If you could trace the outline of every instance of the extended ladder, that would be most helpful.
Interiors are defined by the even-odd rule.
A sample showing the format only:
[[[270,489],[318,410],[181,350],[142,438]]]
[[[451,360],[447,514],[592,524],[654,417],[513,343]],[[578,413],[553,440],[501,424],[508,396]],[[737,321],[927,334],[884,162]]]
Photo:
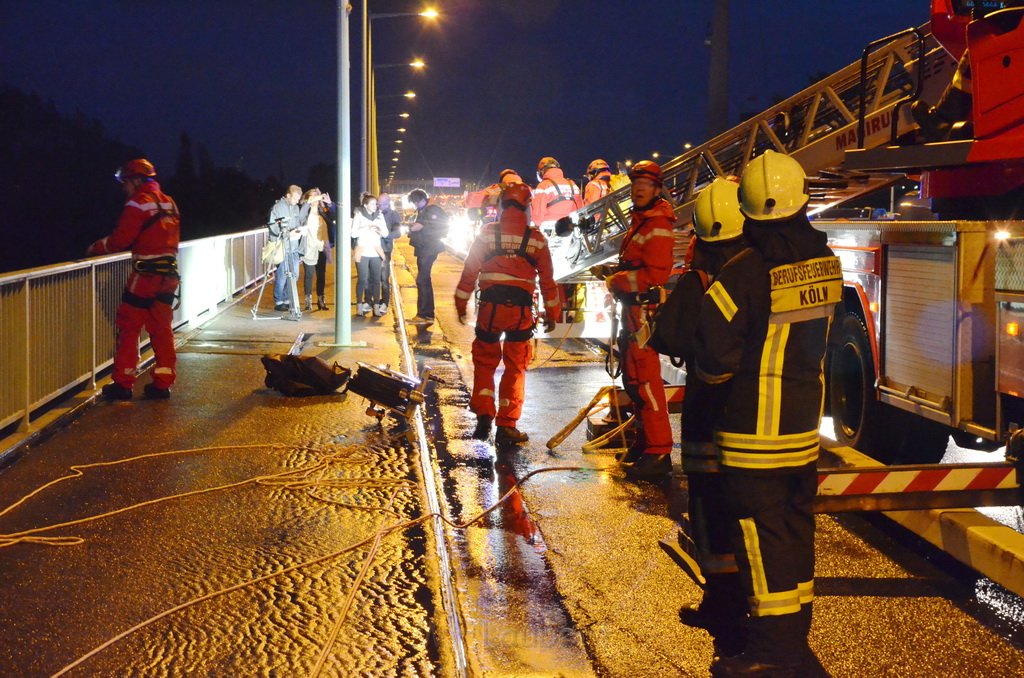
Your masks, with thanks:
[[[663,165],[664,184],[676,206],[677,223],[688,223],[696,194],[718,175],[739,175],[748,161],[768,149],[788,153],[800,161],[809,176],[820,176],[811,185],[811,212],[817,212],[898,181],[904,174],[872,174],[847,172],[842,168],[845,150],[858,147],[859,109],[861,105],[861,64],[856,62],[700,146],[695,147]],[[926,54],[921,74],[921,97],[932,102],[951,79],[957,65],[924,27],[875,42],[882,45],[866,57],[864,143],[865,149],[887,144],[893,135],[892,126],[896,119],[896,136],[911,132],[915,127],[907,106],[896,106],[916,90],[921,50]],[[555,262],[555,279],[561,283],[592,281],[588,268],[614,258],[629,222],[630,190],[628,185],[575,212],[576,224],[568,246],[559,247]],[[677,251],[684,251],[689,234],[677,230]]]

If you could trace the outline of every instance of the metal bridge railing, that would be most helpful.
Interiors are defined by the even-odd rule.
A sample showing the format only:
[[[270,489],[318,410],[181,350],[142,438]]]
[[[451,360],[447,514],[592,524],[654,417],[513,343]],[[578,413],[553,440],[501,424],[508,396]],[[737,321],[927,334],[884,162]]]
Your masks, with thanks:
[[[97,375],[112,364],[116,333],[115,315],[130,268],[130,254],[124,253],[0,274],[0,440],[16,428],[19,433],[31,432],[34,417],[68,393],[95,388]],[[181,306],[174,312],[174,326],[195,325],[215,316],[219,303],[229,300],[265,275],[260,255],[268,230],[262,229],[183,242],[178,253],[181,277]],[[142,333],[140,351],[149,346],[149,335]]]

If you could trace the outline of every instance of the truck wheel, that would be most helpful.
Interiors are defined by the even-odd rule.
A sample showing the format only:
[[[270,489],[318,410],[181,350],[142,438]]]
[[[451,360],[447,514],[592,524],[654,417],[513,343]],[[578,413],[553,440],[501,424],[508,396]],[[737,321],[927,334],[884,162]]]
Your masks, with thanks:
[[[837,442],[870,453],[878,433],[881,415],[879,405],[874,393],[875,370],[866,328],[858,316],[848,312],[835,328],[836,340],[832,343],[829,357],[828,390],[830,409],[834,423]]]

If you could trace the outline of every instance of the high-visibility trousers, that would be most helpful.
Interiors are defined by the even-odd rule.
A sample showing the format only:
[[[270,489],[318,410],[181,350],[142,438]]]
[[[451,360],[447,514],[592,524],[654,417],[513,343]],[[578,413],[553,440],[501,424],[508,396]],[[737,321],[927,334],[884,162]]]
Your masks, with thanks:
[[[667,454],[671,452],[673,443],[659,356],[657,352],[646,346],[642,347],[633,339],[632,334],[638,326],[641,308],[633,307],[624,310],[624,331],[620,333],[618,341],[621,359],[623,387],[632,402],[639,425],[635,445],[645,453],[656,454]]]
[[[533,356],[532,336],[534,325],[533,311],[531,307],[480,301],[477,311],[476,337],[472,345],[474,372],[473,390],[470,402],[470,410],[478,415],[485,415],[494,418],[497,426],[515,427],[521,415],[524,399],[526,370]],[[495,372],[500,362],[504,367],[495,402]]]
[[[172,325],[174,295],[179,283],[177,277],[148,274],[131,273],[116,314],[117,340],[114,358],[112,380],[119,385],[130,389],[134,385],[139,360],[138,343],[142,328],[148,332],[155,357],[155,365],[152,371],[152,381],[157,388],[168,389],[176,380],[176,355]]]
[[[795,472],[776,475],[755,475],[724,466],[723,475],[733,516],[731,534],[741,581],[749,602],[748,638],[744,655],[753,660],[792,666],[800,663],[808,650],[807,641],[812,617],[814,557],[814,526],[813,503],[817,488],[817,471],[812,464]]]

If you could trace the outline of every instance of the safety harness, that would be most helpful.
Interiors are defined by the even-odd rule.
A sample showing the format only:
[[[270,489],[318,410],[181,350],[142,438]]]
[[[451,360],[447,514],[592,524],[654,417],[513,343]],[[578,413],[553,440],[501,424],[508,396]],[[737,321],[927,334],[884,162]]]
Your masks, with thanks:
[[[548,179],[552,184],[555,190],[557,197],[546,204],[548,208],[561,202],[567,201],[571,200],[573,195],[579,190],[575,188],[575,183],[568,179],[569,197],[565,196],[560,189],[559,184],[553,180]]]
[[[533,306],[533,295],[525,289],[516,286],[497,284],[479,292],[478,301],[488,302],[495,305],[519,306],[525,316],[525,309]],[[524,258],[535,270],[538,265],[536,259],[527,252],[531,236],[531,229],[527,226],[519,246],[515,249],[503,247],[501,227],[494,228],[494,247],[484,258],[485,262],[499,256]],[[534,327],[523,330],[504,331],[506,341],[527,341],[533,337]],[[482,330],[478,322],[476,330],[476,337],[486,343],[494,343],[500,341],[501,333]],[[496,309],[492,309],[491,317],[486,325],[490,326]]]
[[[139,273],[180,279],[177,263],[177,257],[173,255],[166,255],[147,259],[141,259],[133,260],[132,264],[133,270]],[[170,305],[175,311],[180,305],[180,284],[172,293],[161,293],[151,298],[142,297],[126,290],[121,297],[123,302],[139,308],[151,308],[155,300]],[[175,207],[173,211],[166,210],[162,207],[159,196],[155,196],[154,204],[158,210],[144,222],[140,228],[140,235],[149,228],[163,219],[168,217],[179,218],[179,213],[172,200],[171,204]]]

